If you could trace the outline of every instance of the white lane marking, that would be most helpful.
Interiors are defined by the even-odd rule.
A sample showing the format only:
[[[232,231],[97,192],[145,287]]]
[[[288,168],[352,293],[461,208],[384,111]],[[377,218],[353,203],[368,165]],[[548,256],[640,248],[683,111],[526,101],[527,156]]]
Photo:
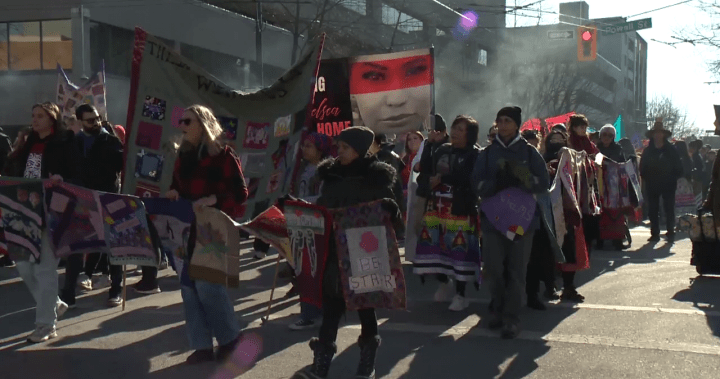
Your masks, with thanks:
[[[615,311],[628,311],[633,312],[656,313],[681,314],[688,315],[697,315],[709,317],[720,317],[720,311],[711,310],[674,308],[654,307],[614,305],[592,304],[586,303],[574,304],[557,302],[548,303],[549,309],[557,308],[576,309],[604,310]],[[274,301],[280,302],[288,299],[283,299],[284,293],[289,292],[284,288],[276,288],[275,291],[277,296]],[[270,289],[265,286],[247,286],[242,287],[249,290],[256,290],[269,291]],[[435,302],[430,299],[414,299],[408,296],[408,302],[424,303]],[[489,300],[485,299],[468,299],[469,303],[485,304],[489,304]]]
[[[689,353],[712,355],[720,356],[720,346],[707,344],[643,340],[570,334],[545,333],[529,331],[522,331],[517,339],[526,341],[567,343],[589,345],[597,345],[611,347],[617,347]],[[499,333],[478,327],[455,327],[448,329],[444,326],[432,325],[421,325],[405,323],[385,323],[380,328],[381,332],[385,331],[396,332],[409,332],[422,334],[482,337],[500,339]],[[341,329],[361,330],[361,325],[348,325]]]

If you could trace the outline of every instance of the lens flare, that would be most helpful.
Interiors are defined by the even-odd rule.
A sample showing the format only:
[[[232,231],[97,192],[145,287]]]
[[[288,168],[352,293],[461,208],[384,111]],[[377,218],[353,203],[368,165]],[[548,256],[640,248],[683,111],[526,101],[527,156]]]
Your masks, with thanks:
[[[473,29],[477,28],[478,20],[478,16],[475,12],[471,11],[465,11],[459,18],[456,26],[453,28],[452,33],[455,39],[460,40],[464,40],[468,38]]]
[[[462,15],[465,17],[460,17],[459,20],[459,26],[466,30],[469,31],[477,27],[478,16],[475,12],[471,11],[467,11]]]

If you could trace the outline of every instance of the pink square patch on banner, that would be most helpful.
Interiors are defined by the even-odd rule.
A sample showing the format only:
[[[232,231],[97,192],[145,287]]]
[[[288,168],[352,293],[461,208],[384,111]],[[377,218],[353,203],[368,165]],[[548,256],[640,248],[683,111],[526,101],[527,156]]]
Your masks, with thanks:
[[[171,118],[171,123],[173,127],[180,128],[180,121],[182,117],[184,112],[184,108],[176,106],[174,106],[172,111]]]
[[[159,150],[161,141],[162,133],[162,126],[155,124],[148,123],[140,120],[135,144],[138,146],[144,147],[155,150]]]

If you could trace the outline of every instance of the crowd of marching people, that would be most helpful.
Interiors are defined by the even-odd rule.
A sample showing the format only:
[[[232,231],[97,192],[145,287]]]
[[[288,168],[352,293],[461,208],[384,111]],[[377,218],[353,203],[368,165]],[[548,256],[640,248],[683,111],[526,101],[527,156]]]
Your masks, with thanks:
[[[648,144],[641,153],[628,139],[617,140],[615,127],[606,124],[594,134],[585,115],[573,114],[565,124],[548,125],[546,129],[521,131],[522,111],[517,106],[500,109],[481,147],[479,122],[469,115],[456,116],[448,126],[442,116],[434,115],[434,128],[426,134],[414,131],[398,139],[404,146],[395,146],[389,136],[377,134],[365,127],[349,127],[332,138],[318,133],[305,133],[292,199],[300,199],[332,210],[385,199],[399,241],[404,241],[406,261],[412,262],[413,272],[424,283],[437,285],[434,301],[448,303],[451,311],[464,311],[468,306],[467,290],[486,284],[491,297],[487,327],[500,330],[502,338],[516,338],[520,332],[520,315],[523,305],[543,311],[544,299],[583,302],[575,282],[576,272],[589,268],[591,251],[609,241],[616,250],[629,247],[629,224],[642,222],[644,207],[651,226],[651,241],[659,241],[661,225],[671,243],[675,237],[676,205],[696,209],[708,195],[707,206],[714,207],[720,195],[713,195],[718,164],[711,170],[717,154],[699,140],[670,142],[671,135],[659,119],[647,133]],[[32,107],[32,128],[22,132],[4,157],[2,175],[65,182],[100,191],[119,193],[123,163],[124,131],[103,121],[94,106],[79,106],[75,114],[80,127],[75,133],[63,124],[58,106],[43,102]],[[191,200],[197,206],[216,207],[232,217],[249,196],[238,155],[222,138],[222,130],[211,109],[196,105],[187,108],[180,121],[183,136],[166,198]],[[58,263],[46,234],[39,259],[18,255],[11,243],[2,263],[16,268],[36,302],[36,329],[27,339],[35,343],[56,337],[57,319],[75,305],[76,286],[86,289],[109,287],[108,306],[122,306],[121,267],[109,264],[105,254],[71,255],[65,263],[64,285],[58,289]],[[225,286],[189,278],[185,263],[179,273],[190,348],[195,351],[186,360],[190,364],[227,358],[242,335]],[[289,327],[295,331],[319,326],[318,336],[310,341],[314,362],[296,373],[295,378],[325,378],[337,349],[336,340],[340,321],[346,310],[335,243],[330,243],[322,284],[323,308],[303,303],[300,318]],[[360,329],[358,378],[374,378],[375,356],[381,342],[374,308],[359,309]],[[142,280],[134,287],[140,293],[158,293],[157,268],[144,266]],[[270,247],[258,238],[254,245],[256,257],[262,258]],[[519,212],[511,222],[498,214],[508,209]],[[196,237],[191,232],[187,250],[191,256]],[[692,200],[678,205],[675,199]],[[220,347],[213,351],[213,337]],[[98,281],[90,280],[99,272]]]

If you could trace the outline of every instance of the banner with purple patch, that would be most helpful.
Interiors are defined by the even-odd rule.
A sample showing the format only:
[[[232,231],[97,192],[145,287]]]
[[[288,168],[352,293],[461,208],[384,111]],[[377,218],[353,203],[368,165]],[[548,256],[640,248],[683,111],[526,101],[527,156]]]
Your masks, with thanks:
[[[183,136],[179,124],[184,109],[193,104],[204,104],[214,112],[222,126],[225,136],[241,158],[246,180],[253,189],[241,214],[233,215],[239,223],[250,220],[269,208],[279,198],[289,193],[305,119],[304,115],[310,101],[322,46],[323,38],[285,74],[269,87],[250,94],[233,90],[190,60],[180,55],[156,37],[136,27],[127,125],[126,166],[123,184],[123,193],[149,195],[166,192],[171,184],[176,155],[174,143]]]
[[[107,193],[99,193],[99,200],[102,208],[105,230],[105,236],[110,253],[109,258],[111,264],[121,265],[158,266],[160,258],[152,243],[145,206],[140,199],[132,196]]]
[[[73,254],[79,254],[99,252],[105,252],[107,245],[104,234],[104,224],[98,196],[99,192],[75,186],[65,183],[54,183],[46,180],[45,185],[46,213],[46,220],[52,247],[56,257],[63,258]]]
[[[342,287],[348,311],[368,308],[406,309],[406,286],[395,234],[391,219],[391,215],[382,208],[383,201],[379,200],[351,207],[329,210],[332,216]]]
[[[2,216],[2,225],[4,232],[5,242],[12,258],[16,260],[29,260],[32,256],[36,261],[40,256],[40,252],[42,240],[42,231],[44,215],[43,196],[43,184],[42,180],[30,179],[12,178],[8,180],[0,180],[0,212]]]
[[[96,107],[100,116],[107,120],[106,97],[105,66],[103,60],[101,69],[97,72],[82,86],[78,86],[70,82],[65,72],[60,64],[57,65],[58,76],[57,89],[57,97],[56,104],[61,108],[63,120],[75,116],[75,109],[82,104],[90,104]]]
[[[284,205],[285,216],[287,227],[287,234],[290,238],[291,252],[292,259],[295,263],[296,284],[299,289],[300,301],[322,307],[322,284],[330,241],[332,218],[325,208],[315,205],[299,201],[286,201]]]
[[[481,208],[486,217],[496,230],[512,241],[519,240],[527,231],[536,211],[536,201],[533,195],[515,187],[510,187],[498,193],[494,196],[483,200]]]

